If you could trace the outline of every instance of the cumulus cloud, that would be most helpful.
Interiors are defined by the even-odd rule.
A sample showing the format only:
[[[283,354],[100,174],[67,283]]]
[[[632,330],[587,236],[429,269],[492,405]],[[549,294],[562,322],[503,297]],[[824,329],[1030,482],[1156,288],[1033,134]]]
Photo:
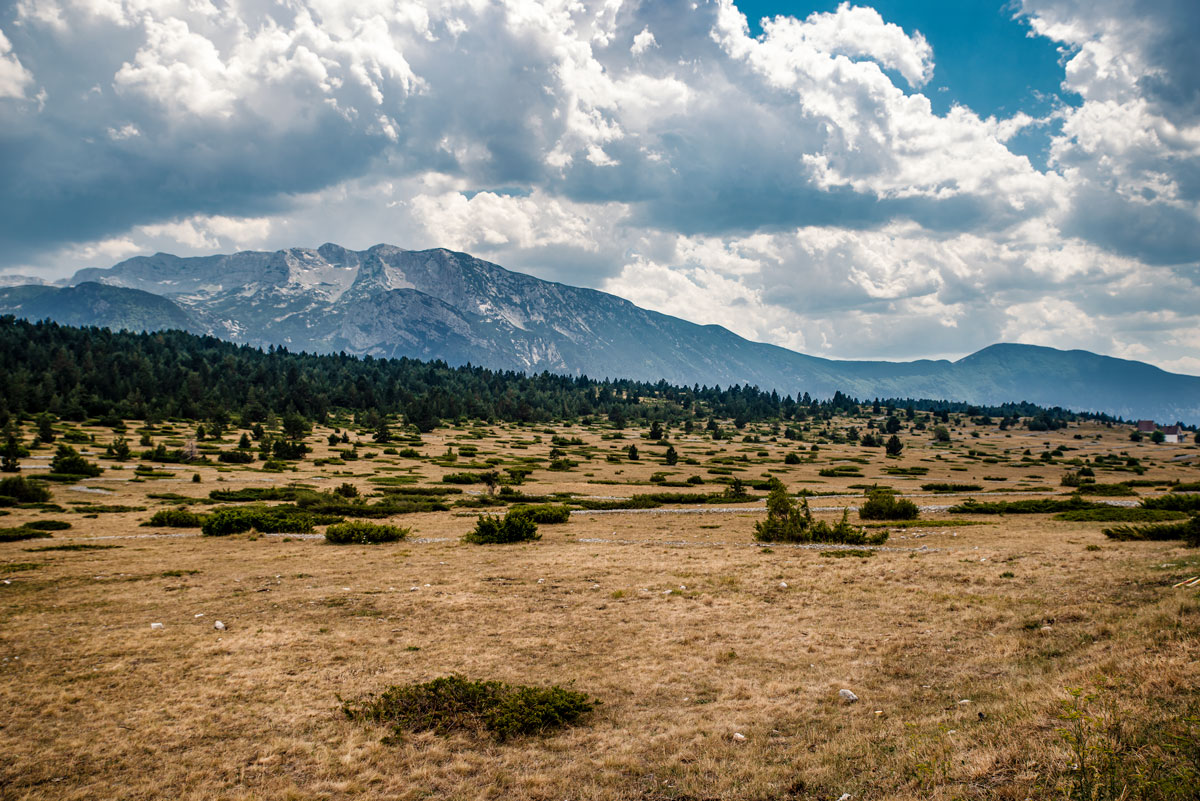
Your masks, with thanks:
[[[449,246],[557,280],[609,289],[641,304],[760,339],[828,356],[895,357],[960,354],[1003,338],[1087,348],[1187,365],[1200,306],[1200,82],[1191,51],[1200,13],[1190,0],[1022,0],[1018,18],[1035,34],[1064,46],[1063,88],[1081,100],[1036,118],[1020,111],[998,120],[959,105],[939,115],[923,93],[940,67],[930,42],[863,4],[842,3],[834,11],[767,19],[756,37],[733,0],[505,0],[498,2],[383,0],[214,3],[200,0],[17,0],[0,36],[0,148],[9,158],[0,174],[0,230],[7,267],[51,273],[157,248],[184,253],[336,242],[359,248],[385,241],[409,247]],[[1009,145],[1030,129],[1050,135],[1049,168],[1038,169]]]
[[[33,77],[12,52],[12,45],[0,29],[0,98],[23,98],[27,87],[33,82]]]

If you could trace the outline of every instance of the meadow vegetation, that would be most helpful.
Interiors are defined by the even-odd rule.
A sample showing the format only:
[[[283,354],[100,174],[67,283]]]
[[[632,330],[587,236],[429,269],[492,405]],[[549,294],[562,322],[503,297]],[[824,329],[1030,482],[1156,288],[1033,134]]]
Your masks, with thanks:
[[[0,789],[3,798],[474,798],[781,801],[800,799],[1193,799],[1200,709],[1200,587],[1185,585],[1200,574],[1200,447],[1130,441],[1128,425],[1050,410],[982,409],[928,402],[779,399],[754,393],[540,379],[513,396],[529,408],[469,410],[472,383],[489,384],[485,404],[502,404],[508,379],[435,365],[351,362],[346,380],[330,365],[288,353],[276,363],[214,342],[173,361],[170,343],[116,336],[95,355],[99,370],[127,343],[149,372],[196,388],[193,398],[137,399],[136,381],[83,391],[26,375],[0,423],[13,455],[0,482]],[[218,381],[235,403],[209,406],[203,349],[227,356],[297,403]],[[447,372],[464,397],[422,403]]]

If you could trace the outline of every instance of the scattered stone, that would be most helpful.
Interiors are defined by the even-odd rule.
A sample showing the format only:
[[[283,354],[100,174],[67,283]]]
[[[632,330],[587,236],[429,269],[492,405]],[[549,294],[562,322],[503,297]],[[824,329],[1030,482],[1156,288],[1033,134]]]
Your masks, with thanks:
[[[848,689],[840,689],[838,694],[841,700],[848,704],[852,704],[858,702],[859,698],[855,693]]]
[[[746,736],[744,734],[735,732],[732,736],[735,741],[742,741],[746,740]]]
[[[160,622],[154,622],[150,624],[151,630],[159,630],[164,628],[164,624]]]
[[[970,699],[960,699],[958,702],[959,705],[963,705],[972,703]]]
[[[214,623],[214,630],[224,631],[227,629],[226,624],[219,620]]]
[[[786,582],[782,581],[779,584],[779,588],[784,589],[788,588],[788,584]]]
[[[205,616],[204,613],[198,613],[194,615],[194,618],[200,618]]]
[[[852,798],[852,794],[846,793],[839,797],[838,801],[850,801]]]

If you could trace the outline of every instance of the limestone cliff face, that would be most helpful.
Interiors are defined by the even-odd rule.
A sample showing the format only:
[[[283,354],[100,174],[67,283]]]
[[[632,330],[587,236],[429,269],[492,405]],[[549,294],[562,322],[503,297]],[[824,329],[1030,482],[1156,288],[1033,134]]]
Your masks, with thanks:
[[[537,279],[464,254],[441,249],[411,251],[384,244],[359,252],[328,244],[316,248],[185,258],[164,254],[129,259],[111,268],[81,270],[63,287],[33,286],[0,287],[0,312],[73,324],[136,329],[182,328],[256,346],[283,345],[292,350],[445,360],[453,364],[470,363],[496,369],[666,381],[677,384],[750,384],[794,395],[830,396],[836,389],[858,397],[937,398],[989,404],[1018,401],[1169,421],[1200,422],[1200,378],[1171,374],[1145,364],[1086,353],[1019,345],[995,345],[958,361],[844,362],[823,359],[744,339],[719,326],[702,326],[647,310],[610,294]]]

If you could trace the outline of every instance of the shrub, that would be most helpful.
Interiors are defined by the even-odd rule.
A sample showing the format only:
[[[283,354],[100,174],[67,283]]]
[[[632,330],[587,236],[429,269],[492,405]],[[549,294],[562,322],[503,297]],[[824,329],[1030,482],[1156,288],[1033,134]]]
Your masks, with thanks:
[[[52,473],[94,477],[103,472],[103,468],[93,463],[89,462],[72,447],[65,444],[60,444],[50,464],[50,469]]]
[[[1186,513],[1167,510],[1149,509],[1134,507],[1124,507],[1108,506],[1099,508],[1083,509],[1068,511],[1057,514],[1054,519],[1059,520],[1077,522],[1159,522],[1182,519],[1186,517]]]
[[[869,497],[858,510],[859,519],[870,520],[913,520],[919,518],[919,510],[915,503],[907,499],[897,499],[894,494],[885,490],[877,490],[871,492]]]
[[[463,542],[481,544],[501,544],[539,540],[541,535],[537,533],[537,524],[529,514],[519,509],[510,509],[503,518],[490,515],[480,515],[474,530],[463,536]]]
[[[10,542],[40,538],[48,538],[52,535],[44,531],[40,531],[26,526],[11,528],[0,528],[0,542]]]
[[[468,472],[461,472],[459,473],[450,473],[443,475],[441,480],[443,483],[458,484],[472,484],[483,483],[483,478],[481,474]]]
[[[663,505],[648,494],[640,494],[628,499],[598,500],[585,498],[575,499],[570,502],[586,510],[609,510],[658,508]]]
[[[862,477],[861,471],[858,467],[850,465],[842,465],[833,467],[820,469],[817,474],[822,477]]]
[[[598,702],[581,693],[558,686],[542,687],[509,684],[497,681],[471,681],[459,676],[447,676],[423,683],[392,687],[377,697],[343,705],[343,711],[350,719],[392,725],[393,742],[407,732],[431,731],[444,735],[462,731],[477,734],[486,733],[499,740],[525,735],[540,734],[577,723],[597,706]]]
[[[785,455],[784,460],[785,465],[796,465],[802,463],[799,455],[794,452],[790,452]]]
[[[961,513],[970,514],[1031,514],[1056,513],[1076,510],[1109,508],[1104,505],[1086,501],[1076,495],[1067,500],[1049,499],[1034,499],[1006,502],[980,502],[969,499],[960,504],[950,507],[949,512],[955,514]]]
[[[311,515],[291,508],[277,507],[244,507],[219,509],[206,516],[201,526],[203,534],[207,536],[222,536],[255,530],[261,533],[306,533],[312,531],[314,520]]]
[[[1185,521],[1176,523],[1164,523],[1141,526],[1121,526],[1103,529],[1103,533],[1110,538],[1120,540],[1182,540],[1190,547],[1200,547],[1200,515],[1192,517]]]
[[[377,524],[360,521],[354,521],[330,525],[326,530],[325,537],[327,542],[335,544],[375,544],[402,540],[410,533],[410,529],[384,524]]]
[[[46,484],[42,482],[27,479],[23,476],[11,476],[0,480],[0,506],[13,505],[20,503],[42,503],[49,502],[52,496]],[[3,499],[9,499],[12,501],[6,503]]]
[[[290,487],[283,487],[279,488],[271,487],[269,488],[249,488],[234,490],[211,490],[208,497],[214,501],[229,502],[258,501],[276,500],[281,501],[293,501],[300,490]]]
[[[223,463],[242,464],[253,463],[254,457],[251,453],[241,450],[236,450],[232,451],[221,451],[218,456],[218,461]]]
[[[24,527],[40,531],[53,531],[66,530],[72,527],[70,522],[58,520],[38,520],[25,523]]]
[[[1153,498],[1146,498],[1141,501],[1141,507],[1148,509],[1158,509],[1185,512],[1200,512],[1200,494],[1169,494]]]
[[[1128,484],[1122,483],[1082,483],[1076,490],[1079,494],[1101,496],[1133,496],[1138,494]]]
[[[964,483],[927,483],[921,485],[921,490],[929,492],[947,492],[951,493],[979,491],[983,489],[981,485]]]
[[[513,506],[511,511],[526,514],[537,524],[563,524],[569,522],[570,516],[570,510],[566,505],[548,504],[540,504],[536,505],[523,505]]]
[[[767,498],[768,519],[755,524],[755,540],[773,542],[810,543],[880,544],[888,539],[888,532],[882,531],[869,535],[865,531],[847,523],[848,511],[844,511],[842,521],[832,526],[825,522],[813,520],[806,498],[798,505],[790,498],[782,482],[777,482]]]
[[[193,512],[183,507],[165,509],[155,512],[149,520],[141,525],[149,527],[194,528],[200,528],[206,520],[206,515]]]

